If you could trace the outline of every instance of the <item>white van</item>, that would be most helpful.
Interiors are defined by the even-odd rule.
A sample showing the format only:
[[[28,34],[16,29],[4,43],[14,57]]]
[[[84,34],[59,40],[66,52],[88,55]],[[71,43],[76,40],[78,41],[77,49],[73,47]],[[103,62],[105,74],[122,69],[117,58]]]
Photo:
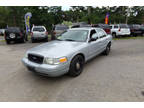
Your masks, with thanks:
[[[33,26],[31,32],[31,39],[32,43],[36,40],[43,40],[48,41],[48,33],[45,27],[43,26]]]
[[[125,36],[129,36],[130,34],[130,30],[127,24],[117,24],[113,25],[110,25],[111,29],[112,36],[114,37]]]

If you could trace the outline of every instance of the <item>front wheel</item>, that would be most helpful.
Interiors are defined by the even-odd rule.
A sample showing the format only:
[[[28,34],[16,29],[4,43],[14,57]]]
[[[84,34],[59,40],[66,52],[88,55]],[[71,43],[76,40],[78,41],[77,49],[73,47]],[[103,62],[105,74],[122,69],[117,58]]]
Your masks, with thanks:
[[[73,77],[79,76],[83,70],[84,64],[84,58],[80,55],[78,55],[74,57],[71,62],[70,67],[68,74]]]

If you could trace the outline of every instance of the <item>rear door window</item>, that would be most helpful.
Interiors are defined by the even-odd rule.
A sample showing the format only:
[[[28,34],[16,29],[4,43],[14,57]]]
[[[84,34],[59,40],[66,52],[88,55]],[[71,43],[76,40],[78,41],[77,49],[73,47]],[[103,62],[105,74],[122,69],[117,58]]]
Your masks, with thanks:
[[[106,37],[106,33],[102,30],[100,29],[96,30],[98,31],[99,37],[100,38]]]
[[[44,32],[46,30],[43,28],[33,28],[33,31]]]

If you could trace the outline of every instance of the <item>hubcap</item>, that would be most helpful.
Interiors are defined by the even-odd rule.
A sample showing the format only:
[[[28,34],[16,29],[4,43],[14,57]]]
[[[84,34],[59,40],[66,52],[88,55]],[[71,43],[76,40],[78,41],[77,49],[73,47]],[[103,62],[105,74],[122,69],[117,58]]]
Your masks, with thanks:
[[[78,61],[76,64],[76,69],[79,70],[80,68],[80,63]]]

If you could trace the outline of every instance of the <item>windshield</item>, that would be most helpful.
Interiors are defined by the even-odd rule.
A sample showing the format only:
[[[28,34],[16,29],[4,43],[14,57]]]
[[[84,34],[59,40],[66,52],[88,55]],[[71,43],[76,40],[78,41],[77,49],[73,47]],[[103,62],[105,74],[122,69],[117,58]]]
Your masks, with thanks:
[[[16,27],[9,27],[7,30],[7,31],[12,32],[20,32],[20,28]]]
[[[66,32],[65,32],[62,34],[60,34],[62,35],[57,38],[59,40],[68,41],[72,41],[85,42],[88,36],[88,30],[70,30]]]
[[[56,28],[54,29],[59,30],[67,30],[69,28],[66,26],[56,26]]]
[[[33,32],[34,31],[44,32],[46,30],[43,28],[33,28]]]

